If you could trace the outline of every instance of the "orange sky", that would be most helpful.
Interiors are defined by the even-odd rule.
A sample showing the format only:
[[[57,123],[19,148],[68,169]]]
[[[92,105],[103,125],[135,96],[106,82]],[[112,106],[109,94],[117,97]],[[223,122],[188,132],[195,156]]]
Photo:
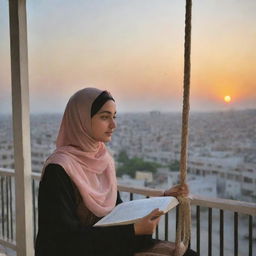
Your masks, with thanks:
[[[184,3],[184,1],[176,0],[149,0],[145,1],[135,0],[116,0],[72,1],[62,0],[61,5],[56,0],[39,2],[27,1],[28,13],[29,71],[31,108],[31,112],[43,112],[62,111],[68,98],[77,90],[86,86],[94,86],[110,90],[117,100],[120,111],[147,111],[155,109],[181,111],[183,70]],[[211,0],[193,2],[191,77],[191,109],[196,111],[250,108],[256,108],[256,81],[255,77],[256,57],[256,27],[251,25],[256,23],[256,17],[253,12],[256,8],[256,1],[252,0],[238,1],[224,0],[220,2]],[[0,37],[6,39],[0,42],[0,77],[0,114],[10,107],[10,81],[8,25],[6,1],[0,1]],[[230,95],[233,100],[228,104],[223,102],[224,95]]]

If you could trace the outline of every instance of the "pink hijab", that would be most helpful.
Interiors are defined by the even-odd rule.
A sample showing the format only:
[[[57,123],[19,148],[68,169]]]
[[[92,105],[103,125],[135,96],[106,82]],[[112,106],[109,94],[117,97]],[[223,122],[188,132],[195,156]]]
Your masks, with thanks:
[[[114,208],[116,202],[117,192],[117,186],[115,168],[113,159],[109,152],[106,148],[104,143],[93,139],[89,134],[92,134],[91,123],[91,107],[94,101],[103,91],[95,88],[85,88],[75,93],[70,99],[66,107],[58,135],[56,145],[56,149],[52,155],[47,160],[44,166],[44,169],[48,164],[52,163],[61,165],[69,176],[78,189],[80,193],[84,203],[89,210],[99,217],[105,216],[107,214]]]

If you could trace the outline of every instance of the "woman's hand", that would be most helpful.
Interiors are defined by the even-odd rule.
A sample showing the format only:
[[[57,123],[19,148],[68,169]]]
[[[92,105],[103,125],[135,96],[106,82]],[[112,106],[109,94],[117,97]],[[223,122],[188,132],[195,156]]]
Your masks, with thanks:
[[[134,225],[135,235],[144,235],[153,234],[160,220],[160,216],[164,214],[164,212],[159,210],[160,209],[154,209],[153,211],[146,216],[137,221]]]
[[[183,184],[185,185],[177,185],[171,188],[164,191],[164,196],[171,196],[175,197],[180,196],[187,197],[189,194],[189,189],[187,184]]]

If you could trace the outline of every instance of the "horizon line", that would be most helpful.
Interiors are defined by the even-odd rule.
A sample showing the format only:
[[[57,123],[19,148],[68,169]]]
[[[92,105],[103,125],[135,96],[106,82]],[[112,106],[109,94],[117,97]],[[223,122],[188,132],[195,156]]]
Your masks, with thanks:
[[[256,108],[244,108],[242,109],[230,109],[220,110],[222,109],[214,110],[204,110],[206,111],[200,110],[190,110],[190,113],[198,113],[202,114],[209,113],[215,113],[222,112],[220,113],[227,112],[235,112],[252,111],[256,111]],[[165,114],[170,113],[182,114],[182,111],[178,110],[171,111],[153,110],[146,110],[144,111],[119,111],[118,114],[140,114],[157,113],[161,113]],[[45,111],[47,112],[31,112],[30,115],[45,115],[64,114],[64,110],[63,112],[49,112]],[[13,114],[9,112],[3,113],[0,112],[0,115],[11,115]]]

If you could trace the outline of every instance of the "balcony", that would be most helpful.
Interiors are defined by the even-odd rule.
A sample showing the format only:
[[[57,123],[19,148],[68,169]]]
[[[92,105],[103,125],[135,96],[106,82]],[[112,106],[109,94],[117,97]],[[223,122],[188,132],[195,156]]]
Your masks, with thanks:
[[[256,241],[255,237],[256,231],[255,219],[256,213],[256,204],[232,200],[213,198],[208,198],[194,195],[191,201],[192,211],[192,230],[191,247],[201,255],[217,255],[252,256],[256,251]],[[2,245],[2,251],[10,255],[14,255],[17,249],[16,242],[16,233],[15,229],[16,221],[15,198],[15,183],[14,170],[8,169],[0,168],[0,189],[1,193],[0,202],[0,245]],[[162,219],[154,235],[157,238],[167,240],[174,241],[175,237],[175,229],[177,221],[177,209],[165,215]],[[124,200],[132,200],[138,197],[148,197],[160,195],[161,190],[145,188],[146,187],[136,188],[127,186],[119,185],[119,189]],[[32,175],[33,227],[33,236],[35,240],[37,229],[37,197],[40,174],[34,172]]]
[[[33,256],[33,243],[37,230],[37,196],[39,180],[39,174],[31,174],[30,144],[29,109],[27,45],[26,4],[25,0],[10,1],[10,26],[11,58],[13,113],[15,170],[0,168],[0,255],[5,254],[24,256]],[[256,251],[255,228],[256,204],[222,199],[193,196],[191,203],[192,207],[192,230],[191,247],[201,255],[228,255],[252,256]],[[159,238],[173,241],[175,236],[175,228],[178,216],[175,211],[171,211],[170,213],[166,214],[154,235]],[[119,186],[119,190],[130,200],[134,199],[138,196],[148,197],[160,194],[159,190],[155,190],[144,188],[136,188],[123,186]],[[226,226],[231,221],[232,225]]]

